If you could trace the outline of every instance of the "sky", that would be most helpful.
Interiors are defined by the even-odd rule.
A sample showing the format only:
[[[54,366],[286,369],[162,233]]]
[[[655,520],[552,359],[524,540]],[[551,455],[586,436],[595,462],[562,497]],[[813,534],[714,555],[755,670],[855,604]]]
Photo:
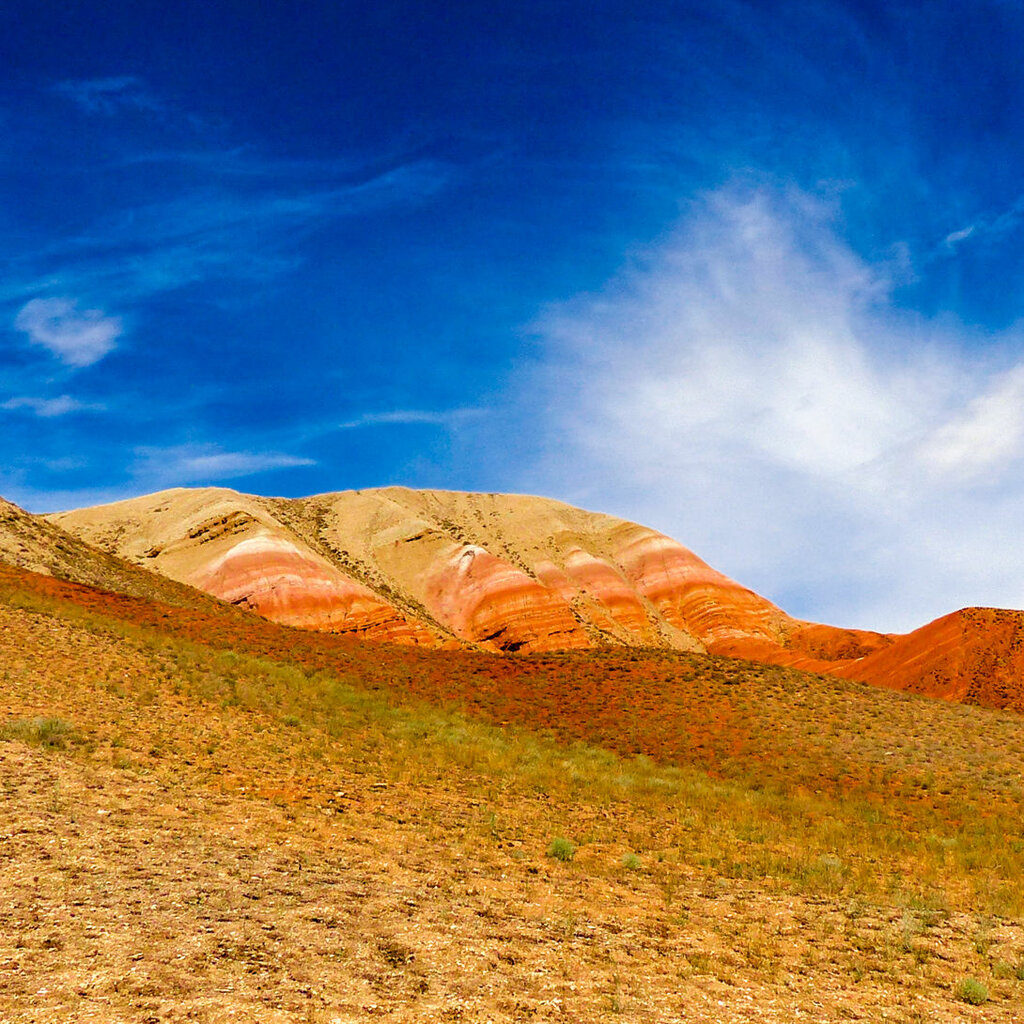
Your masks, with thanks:
[[[383,485],[536,493],[640,521],[672,535],[714,565],[798,616],[845,625],[901,631],[968,604],[1024,608],[1024,7],[1018,0],[955,2],[515,2],[117,2],[11,0],[0,11],[0,495],[41,513],[182,486],[217,485],[285,497]]]

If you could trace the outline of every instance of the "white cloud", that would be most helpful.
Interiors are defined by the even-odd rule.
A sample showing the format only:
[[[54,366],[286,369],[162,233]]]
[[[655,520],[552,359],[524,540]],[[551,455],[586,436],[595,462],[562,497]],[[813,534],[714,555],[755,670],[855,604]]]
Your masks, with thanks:
[[[32,342],[44,346],[69,366],[84,367],[97,362],[111,351],[122,332],[122,325],[119,318],[106,315],[102,310],[94,309],[81,310],[73,299],[61,297],[43,299],[39,298],[31,300],[22,307],[15,320],[15,327],[27,334]]]
[[[644,253],[600,294],[584,296],[549,311],[536,328],[546,342],[549,362],[531,384],[545,401],[544,434],[563,439],[542,468],[543,487],[582,503],[620,512],[670,532],[715,565],[802,615],[852,625],[907,629],[968,603],[1024,607],[1024,547],[1018,541],[1024,510],[1024,340],[1012,334],[982,340],[954,322],[924,323],[896,313],[888,298],[889,268],[868,265],[841,240],[833,207],[796,193],[727,189],[705,196],[677,231]]]
[[[953,415],[924,440],[917,453],[923,463],[939,474],[964,478],[976,478],[1010,464],[1021,452],[1024,442],[1024,365],[994,376],[987,389],[970,400],[962,411]]]
[[[962,229],[949,233],[944,240],[944,244],[948,249],[953,250],[959,243],[964,241],[971,237],[976,231],[976,225],[972,224]]]
[[[0,409],[11,411],[27,410],[42,418],[53,418],[76,412],[88,411],[93,412],[102,411],[105,407],[99,404],[84,403],[68,395],[62,395],[56,398],[48,399],[33,397],[15,397],[0,404]]]
[[[472,418],[481,414],[481,410],[472,408],[461,408],[457,409],[437,411],[421,410],[398,410],[380,413],[367,413],[337,425],[337,429],[346,430],[386,425],[430,425],[446,427],[451,426],[461,421]]]
[[[137,460],[132,474],[141,485],[177,486],[183,484],[237,478],[270,470],[311,466],[316,464],[314,460],[276,452],[224,451],[214,445],[183,445],[163,448],[145,447],[136,449]]]

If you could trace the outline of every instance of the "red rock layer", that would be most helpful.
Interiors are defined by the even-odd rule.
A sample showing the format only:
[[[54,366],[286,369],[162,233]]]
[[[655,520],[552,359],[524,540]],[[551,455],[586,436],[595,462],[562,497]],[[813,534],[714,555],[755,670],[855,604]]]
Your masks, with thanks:
[[[888,647],[897,638],[893,635],[797,621],[785,638],[784,645],[788,649],[816,659],[827,661],[861,658]]]
[[[539,560],[532,567],[539,583],[565,603],[573,607],[585,621],[608,637],[630,645],[659,645],[663,639],[656,625],[648,615],[639,597],[630,585],[613,566],[578,548],[573,548],[566,557],[564,569],[547,560]]]
[[[380,599],[368,588],[344,575],[324,560],[281,537],[260,533],[239,542],[213,563],[195,575],[194,585],[228,602],[249,608],[270,619],[285,624],[331,632],[356,634],[375,640],[435,646],[436,638],[421,624],[409,620],[396,608]]]
[[[781,640],[765,638],[761,636],[739,637],[713,644],[710,649],[714,653],[799,668],[807,671],[828,673],[838,666],[854,660],[859,660],[884,649],[897,640],[898,636],[790,620],[791,626],[785,627]]]
[[[519,569],[475,545],[453,545],[449,555],[434,571],[427,584],[426,605],[432,615],[462,639],[490,644],[503,651],[543,651],[589,647],[590,640],[564,600]]]
[[[565,570],[578,587],[606,610],[610,617],[621,627],[643,642],[656,642],[659,634],[637,593],[627,580],[615,567],[579,548],[575,548],[568,553],[565,562]]]
[[[667,537],[642,527],[630,525],[623,529],[616,548],[616,559],[638,592],[650,602],[670,624],[697,637],[712,651],[731,654],[733,645],[753,640],[777,643],[789,619],[781,610],[763,598],[713,569],[691,551]]]

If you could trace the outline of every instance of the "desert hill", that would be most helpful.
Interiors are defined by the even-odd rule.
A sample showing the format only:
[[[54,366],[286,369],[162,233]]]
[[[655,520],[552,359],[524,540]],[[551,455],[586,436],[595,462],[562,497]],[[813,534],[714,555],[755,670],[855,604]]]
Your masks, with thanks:
[[[90,543],[285,623],[355,633],[384,606],[445,636],[508,652],[586,648],[611,644],[699,651],[737,648],[756,642],[801,649],[804,626],[768,601],[714,570],[684,546],[646,527],[539,497],[412,490],[395,487],[288,500],[243,495],[227,489],[171,490],[129,501],[56,515],[53,520]],[[886,643],[877,635],[844,633],[839,647],[858,653]],[[391,639],[404,640],[407,626],[394,624]],[[819,637],[806,653],[828,646]]]
[[[138,567],[109,552],[98,549],[43,517],[33,515],[0,497],[0,563],[38,573],[139,597],[155,599],[170,604],[188,607],[209,607],[212,603],[207,594],[164,575]]]
[[[491,650],[526,653],[619,646],[713,653],[780,664],[952,700],[1024,710],[1024,613],[1013,611],[967,608],[901,637],[801,621],[716,570],[678,542],[644,526],[540,497],[406,489],[391,487],[293,499],[263,498],[222,488],[176,489],[109,505],[57,514],[49,520],[97,548],[285,624],[435,648],[467,643]]]
[[[1024,709],[1003,664],[1014,664],[1020,613],[969,609],[902,638],[884,638],[799,622],[690,557],[696,593],[645,599],[677,616],[679,642],[719,647],[721,653],[658,648],[587,634],[587,648],[498,658],[434,619],[392,575],[371,580],[372,528],[333,550],[302,539],[334,495],[301,508],[219,491],[218,518],[242,511],[259,522],[220,532],[167,518],[164,536],[137,536],[139,568],[14,508],[6,510],[0,571],[0,771],[4,786],[0,904],[0,1018],[14,1022],[92,1019],[440,1020],[454,1005],[465,1020],[547,1019],[716,1022],[863,1019],[975,1020],[970,1000],[985,1000],[984,1020],[1015,1022],[1024,992],[1020,826],[1023,717],[865,686],[840,676],[867,664],[885,686]],[[296,628],[245,610],[247,587],[291,585],[299,612],[308,562],[374,594],[382,629]],[[232,552],[232,542],[302,556],[273,566],[275,580],[254,557],[237,608],[140,566]],[[533,511],[540,553],[563,558],[551,538],[552,516],[596,559],[602,530],[648,537],[643,528],[542,501]],[[537,551],[508,523],[492,547],[536,572]],[[368,642],[391,621],[419,625],[401,644]],[[125,592],[153,581],[193,604]],[[107,522],[111,538],[142,533],[128,516]],[[211,492],[174,492],[204,514]],[[441,505],[441,514],[479,548],[483,542]],[[1005,690],[973,691],[964,681],[984,678]],[[796,663],[830,665],[832,676],[810,674]],[[541,628],[544,619],[523,614],[515,628]],[[47,575],[13,565],[30,554]],[[340,588],[312,594],[327,609]],[[73,576],[102,575],[101,588]],[[760,660],[734,656],[745,644]]]

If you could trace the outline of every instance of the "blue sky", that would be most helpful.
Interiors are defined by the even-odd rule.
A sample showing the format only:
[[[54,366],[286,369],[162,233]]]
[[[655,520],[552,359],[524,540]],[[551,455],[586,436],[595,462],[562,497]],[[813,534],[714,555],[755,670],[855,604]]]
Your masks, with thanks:
[[[1020,3],[531,3],[462,5],[431,3],[15,3],[0,11],[0,493],[37,512],[110,500],[170,486],[214,483],[284,496],[389,484],[541,493],[650,523],[798,615],[877,628],[907,628],[964,604],[1024,605],[1024,175],[1024,12]]]

